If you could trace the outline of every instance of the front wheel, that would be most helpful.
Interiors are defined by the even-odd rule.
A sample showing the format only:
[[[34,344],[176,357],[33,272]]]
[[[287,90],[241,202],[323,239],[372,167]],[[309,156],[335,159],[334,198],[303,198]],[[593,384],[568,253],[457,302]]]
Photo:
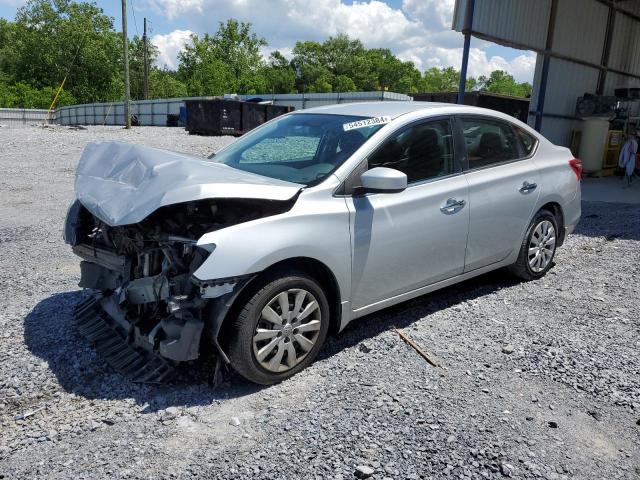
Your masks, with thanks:
[[[262,287],[257,289],[246,302],[238,317],[234,319],[229,332],[229,355],[232,365],[236,371],[249,380],[261,384],[271,384],[279,382],[294,375],[313,362],[326,338],[329,324],[329,308],[326,296],[320,285],[312,278],[303,273],[292,273],[263,280]]]
[[[509,268],[512,273],[524,280],[532,280],[540,278],[546,274],[548,270],[552,267],[556,249],[558,234],[558,228],[555,216],[550,212],[546,210],[541,210],[536,215],[531,222],[521,245],[519,255],[517,261]]]

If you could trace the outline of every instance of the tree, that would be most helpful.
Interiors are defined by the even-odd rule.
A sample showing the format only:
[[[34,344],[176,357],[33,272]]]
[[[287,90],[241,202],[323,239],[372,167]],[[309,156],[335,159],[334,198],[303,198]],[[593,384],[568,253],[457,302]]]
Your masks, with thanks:
[[[303,92],[330,92],[333,88],[331,84],[333,77],[327,66],[323,64],[322,57],[322,44],[314,41],[306,41],[302,42],[297,42],[293,50],[293,58],[291,62],[296,74],[296,82],[298,91]]]
[[[370,68],[369,82],[363,86],[368,90],[386,90],[404,93],[409,93],[417,91],[421,73],[417,70],[412,62],[405,62],[396,57],[389,49],[372,49],[367,51]]]
[[[178,77],[176,72],[165,69],[154,68],[150,70],[149,79],[149,92],[150,98],[171,98],[188,97],[188,91],[187,87]]]
[[[66,76],[65,88],[81,103],[104,100],[113,94],[112,84],[115,74],[121,70],[120,50],[122,37],[113,31],[113,19],[105,15],[102,10],[94,4],[85,2],[77,3],[70,0],[28,0],[27,4],[18,10],[13,35],[13,45],[14,57],[9,72],[16,82],[23,81],[38,88],[58,86]]]
[[[252,30],[251,24],[231,19],[220,23],[215,34],[194,35],[179,55],[178,72],[157,68],[158,48],[152,44],[148,45],[150,98],[163,98],[206,95],[309,92],[394,91],[399,93],[458,91],[459,73],[454,67],[430,68],[422,74],[412,62],[401,60],[388,49],[378,48],[368,49],[358,40],[341,33],[323,41],[301,41],[296,43],[291,60],[274,50],[266,61],[262,54],[267,42]],[[18,11],[15,22],[0,19],[0,106],[28,106],[48,107],[62,81],[67,77],[58,104],[120,101],[123,95],[122,58],[122,34],[115,31],[113,21],[94,2],[67,0],[29,0]],[[531,84],[516,82],[512,76],[501,70],[479,79],[468,78],[466,90],[478,90],[520,96],[530,96]],[[143,41],[135,35],[130,42],[130,73],[132,99],[143,99]]]
[[[479,77],[478,82],[479,90],[507,95],[522,97],[530,97],[532,89],[532,86],[528,83],[517,83],[511,75],[501,70],[495,70],[488,77],[484,76]]]
[[[445,92],[455,92],[459,89],[460,75],[459,71],[452,67],[441,68],[433,67],[424,72],[420,87],[421,91],[430,93]],[[468,77],[466,81],[465,91],[471,91],[475,89],[477,85],[477,80],[472,77]]]
[[[341,34],[322,43],[311,41],[297,42],[293,52],[292,64],[296,71],[298,91],[304,89],[309,92],[370,90],[392,90],[408,93],[416,91],[421,75],[412,62],[405,62],[396,57],[387,49],[366,49],[359,40],[350,39],[347,35]]]
[[[263,72],[267,89],[267,93],[289,93],[296,92],[296,73],[290,62],[279,51],[275,51],[270,54],[269,61]]]
[[[321,44],[319,62],[327,68],[333,77],[333,89],[337,91],[346,91],[339,87],[340,82],[346,87],[352,84],[356,86],[366,83],[369,72],[369,64],[366,54],[366,50],[360,40],[356,39],[352,39],[345,34],[340,34],[334,37],[331,37]],[[345,78],[349,78],[353,81],[345,83]]]
[[[220,22],[218,31],[212,36],[205,33],[202,38],[192,34],[191,43],[186,45],[179,55],[179,69],[180,77],[187,85],[190,94],[199,95],[218,95],[226,92],[243,93],[255,93],[259,90],[266,88],[265,82],[261,75],[264,65],[260,49],[268,44],[251,31],[251,24],[231,19],[224,23]]]
[[[25,82],[9,83],[5,75],[0,74],[0,107],[5,108],[39,108],[44,109],[50,107],[52,101],[55,96],[58,89],[51,87],[45,87],[41,89],[37,89]],[[58,97],[57,105],[61,106],[73,104],[77,102],[69,92],[62,90]]]
[[[186,45],[179,55],[179,61],[178,76],[185,83],[187,87],[188,94],[192,96],[213,95],[220,95],[225,93],[227,86],[231,85],[233,81],[231,72],[227,65],[215,56],[211,45],[212,41],[210,36],[206,33],[202,39],[194,34],[191,38],[191,43]]]
[[[142,37],[134,36],[129,45],[129,63],[131,100],[139,100],[144,98],[144,43]],[[148,60],[150,66],[151,66],[149,74],[150,78],[154,69],[153,67],[159,55],[159,49],[152,43],[148,42],[147,48]],[[153,98],[150,87],[149,95]]]
[[[4,72],[7,77],[12,65],[15,61],[15,49],[13,48],[15,33],[15,24],[0,17],[0,73]]]

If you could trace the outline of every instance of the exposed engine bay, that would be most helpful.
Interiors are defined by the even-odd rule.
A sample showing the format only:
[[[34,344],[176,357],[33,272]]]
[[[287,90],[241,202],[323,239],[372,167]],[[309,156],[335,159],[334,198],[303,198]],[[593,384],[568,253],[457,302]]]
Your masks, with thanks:
[[[92,214],[77,200],[70,208],[65,229],[65,239],[82,259],[80,286],[91,290],[90,298],[76,310],[76,319],[80,329],[115,368],[140,381],[166,381],[171,363],[195,360],[200,356],[201,339],[205,328],[211,329],[213,343],[222,358],[227,357],[217,343],[217,334],[231,297],[249,278],[234,278],[203,282],[192,275],[209,255],[210,251],[195,244],[204,233],[287,211],[295,201],[248,199],[205,199],[161,207],[138,224],[111,226]],[[127,348],[115,343],[113,339],[127,342]]]

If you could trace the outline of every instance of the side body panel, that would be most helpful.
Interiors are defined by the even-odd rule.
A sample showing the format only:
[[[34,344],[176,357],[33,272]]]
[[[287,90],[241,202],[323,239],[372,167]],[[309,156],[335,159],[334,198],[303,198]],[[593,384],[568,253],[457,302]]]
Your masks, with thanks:
[[[566,148],[553,145],[545,145],[536,156],[536,162],[540,169],[541,181],[540,195],[536,210],[551,202],[558,203],[562,208],[564,219],[565,234],[568,235],[573,232],[580,219],[581,213],[581,192],[580,183],[568,163],[573,157],[570,151]]]
[[[333,273],[339,286],[342,303],[342,330],[351,320],[510,264],[516,259],[521,238],[532,215],[544,204],[553,201],[560,204],[565,214],[565,224],[568,234],[576,226],[580,215],[580,198],[579,185],[567,162],[571,157],[568,150],[555,146],[542,137],[534,159],[527,161],[528,168],[519,167],[511,170],[513,163],[494,168],[467,174],[419,185],[428,193],[425,205],[438,208],[450,196],[466,196],[467,205],[454,220],[466,218],[467,223],[481,222],[483,215],[473,217],[474,207],[483,210],[495,227],[503,228],[505,211],[514,232],[510,231],[510,246],[501,248],[490,264],[479,260],[474,269],[458,267],[456,257],[450,255],[452,240],[451,233],[462,225],[444,232],[441,216],[435,224],[429,213],[415,215],[414,209],[403,209],[400,194],[372,195],[358,199],[332,196],[336,190],[354,168],[394,130],[404,124],[449,112],[443,108],[436,108],[428,116],[419,111],[407,114],[386,126],[366,143],[328,179],[320,185],[304,190],[290,212],[237,225],[204,235],[197,244],[212,249],[211,255],[194,275],[201,280],[226,278],[259,272],[280,261],[295,257],[313,258],[325,264]],[[503,175],[511,179],[516,192],[525,180],[539,184],[533,199],[528,198],[515,207],[499,197],[504,185],[487,172],[503,167]],[[409,247],[405,244],[423,235],[428,239],[422,253],[411,249],[410,263],[404,265],[411,273],[407,284],[399,287],[394,277],[399,271],[398,256]],[[366,235],[373,235],[372,225],[386,225],[396,232],[374,243]],[[358,264],[362,258],[377,261],[378,272],[373,276]],[[487,242],[488,230],[481,225],[474,250],[480,255],[479,246]],[[528,126],[497,112],[495,117],[508,120],[537,136]],[[412,239],[397,234],[400,223],[410,226]],[[502,214],[490,213],[490,206],[502,205]],[[354,306],[351,301],[363,293],[370,298],[356,301],[361,305]],[[410,193],[408,188],[404,200],[411,202],[418,193]],[[467,233],[454,235],[456,244],[463,236],[465,247]],[[471,197],[470,182],[476,186],[475,200]],[[386,293],[371,294],[379,289],[388,289]],[[468,107],[458,107],[457,112],[467,112]],[[373,222],[374,209],[378,218]],[[467,260],[473,260],[466,251]]]
[[[349,208],[353,246],[352,305],[355,310],[408,291],[458,275],[463,271],[469,216],[469,208],[463,208],[453,213],[443,213],[440,208],[451,198],[468,202],[467,182],[462,174],[411,186],[402,192],[394,194],[373,194],[360,197],[346,197]]]
[[[539,187],[532,191],[523,193],[519,191],[525,182],[540,185],[540,175],[536,164],[531,158],[506,164],[468,172],[466,176],[469,183],[470,215],[469,235],[465,265],[465,271],[473,270],[505,259],[519,246],[539,198]]]
[[[339,184],[338,178],[332,177],[323,183],[323,187],[303,191],[292,209],[285,213],[240,224],[205,234],[199,239],[198,245],[214,250],[194,274],[199,280],[212,280],[239,276],[260,272],[281,261],[299,257],[311,258],[324,264],[332,271],[339,287],[341,299],[346,302],[350,299],[351,273],[351,247],[349,231],[349,214],[343,198],[333,197],[331,193]]]

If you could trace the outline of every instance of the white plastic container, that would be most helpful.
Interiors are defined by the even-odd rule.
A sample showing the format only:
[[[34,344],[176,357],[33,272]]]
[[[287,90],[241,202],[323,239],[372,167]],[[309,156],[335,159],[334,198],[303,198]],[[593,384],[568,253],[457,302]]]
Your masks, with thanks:
[[[582,160],[583,170],[590,173],[600,171],[603,167],[603,158],[606,145],[609,128],[609,119],[605,117],[588,117],[583,120],[583,124],[582,133],[578,157]]]

